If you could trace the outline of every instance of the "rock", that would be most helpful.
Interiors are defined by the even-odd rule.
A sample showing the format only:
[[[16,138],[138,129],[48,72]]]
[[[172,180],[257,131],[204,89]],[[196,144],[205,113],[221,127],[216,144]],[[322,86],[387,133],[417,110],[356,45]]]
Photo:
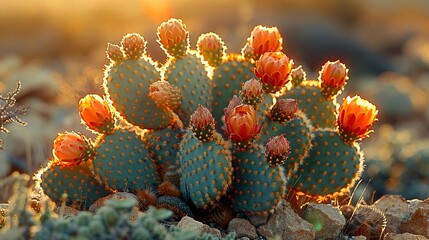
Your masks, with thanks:
[[[219,238],[221,237],[221,233],[218,229],[212,228],[207,225],[193,219],[193,218],[186,216],[185,215],[180,221],[177,226],[181,229],[183,230],[187,230],[199,232],[202,235],[207,233],[210,234],[214,235],[214,236]]]
[[[250,239],[254,239],[258,237],[258,235],[256,231],[256,228],[247,220],[240,218],[234,218],[229,222],[228,227],[228,232],[235,232],[237,238],[246,237]]]
[[[294,212],[290,205],[286,200],[282,200],[279,205],[270,216],[266,224],[261,226],[257,228],[257,232],[261,235],[267,239],[271,239],[277,236],[284,240],[289,239],[299,239],[303,240],[308,239],[314,239],[316,235],[314,226],[308,222],[299,217],[299,215]]]
[[[420,235],[416,235],[408,233],[398,234],[393,233],[389,233],[385,235],[384,240],[427,240],[429,239],[425,237]]]
[[[360,235],[361,236],[355,236],[351,239],[356,240],[364,240],[368,239],[364,236]]]
[[[268,214],[262,214],[260,215],[253,215],[249,217],[248,218],[249,221],[253,226],[258,227],[262,225],[267,223],[268,219]]]
[[[339,235],[342,229],[346,222],[344,217],[341,213],[339,209],[328,204],[323,204],[309,203],[304,205],[302,209],[302,216],[305,220],[313,225],[316,231],[316,239],[321,239],[334,238]]]
[[[410,219],[413,213],[419,208],[419,204],[423,202],[422,200],[418,199],[412,199],[407,201],[409,205],[407,213],[405,217],[406,219]]]
[[[127,218],[132,222],[133,222],[139,218],[143,213],[139,210],[140,206],[139,206],[137,197],[133,194],[125,192],[117,192],[115,193],[114,193],[99,199],[92,204],[88,209],[89,211],[94,213],[95,212],[104,205],[104,201],[112,199],[117,200],[133,198],[137,200],[137,204],[136,205],[133,209],[129,217]]]
[[[421,235],[426,237],[429,238],[429,200],[426,200],[417,205],[417,210],[410,216],[412,217],[401,225],[401,231],[404,232]]]
[[[80,211],[72,207],[68,206],[64,206],[64,208],[60,206],[60,207],[55,208],[54,211],[56,213],[63,217],[67,218],[78,215],[80,212]]]
[[[91,212],[96,212],[99,208],[103,206],[105,201],[108,200],[112,199],[117,200],[133,198],[138,201],[137,197],[133,194],[125,192],[117,192],[115,193],[114,193],[99,199],[92,204],[89,208],[88,210]]]
[[[247,237],[242,237],[240,238],[236,238],[236,240],[251,240]]]
[[[400,233],[400,226],[404,218],[406,217],[408,209],[408,204],[406,200],[402,196],[398,195],[385,195],[374,203],[374,206],[381,210],[385,214],[387,221],[387,226],[385,230],[386,233]]]

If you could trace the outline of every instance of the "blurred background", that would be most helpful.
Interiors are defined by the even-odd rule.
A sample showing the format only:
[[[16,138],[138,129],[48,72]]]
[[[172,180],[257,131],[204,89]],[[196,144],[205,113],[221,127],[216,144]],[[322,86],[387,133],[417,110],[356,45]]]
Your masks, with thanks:
[[[366,168],[361,186],[367,186],[366,194],[375,200],[384,194],[400,194],[409,199],[416,198],[425,199],[429,194],[429,0],[381,0],[375,1],[327,0],[323,1],[311,0],[290,1],[284,0],[235,0],[200,1],[196,0],[136,0],[124,1],[102,0],[80,1],[42,0],[12,1],[0,0],[0,93],[6,93],[14,90],[18,80],[22,83],[17,105],[31,105],[31,111],[21,118],[28,123],[25,127],[13,123],[6,126],[11,134],[0,133],[0,139],[4,139],[4,150],[0,150],[0,179],[16,170],[32,174],[51,157],[52,141],[60,131],[79,131],[91,136],[80,123],[77,106],[79,99],[90,93],[103,94],[101,87],[104,65],[108,64],[105,52],[108,42],[119,44],[123,35],[132,32],[140,33],[148,42],[148,52],[155,59],[162,62],[166,59],[156,40],[156,28],[160,23],[172,17],[183,19],[190,33],[193,48],[200,34],[213,31],[219,34],[225,42],[229,52],[239,52],[255,25],[278,26],[284,39],[284,52],[295,61],[296,66],[302,64],[309,78],[317,78],[319,69],[326,61],[339,59],[348,66],[350,77],[346,90],[337,100],[341,103],[344,96],[358,94],[376,104],[379,109],[379,121],[374,125],[375,132],[361,144],[366,156]],[[0,201],[6,200],[0,196]]]

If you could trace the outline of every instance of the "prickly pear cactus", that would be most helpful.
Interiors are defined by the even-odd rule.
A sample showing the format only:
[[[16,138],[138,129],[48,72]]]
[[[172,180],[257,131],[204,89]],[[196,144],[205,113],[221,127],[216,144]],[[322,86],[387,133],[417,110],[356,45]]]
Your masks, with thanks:
[[[182,91],[182,99],[181,104],[176,111],[176,112],[186,127],[188,125],[190,116],[197,107],[198,103],[210,108],[211,104],[211,85],[206,68],[208,66],[203,63],[201,58],[196,51],[191,51],[189,44],[189,33],[186,29],[186,26],[179,20],[175,19],[171,19],[158,26],[158,33],[159,41],[166,54],[170,57],[164,67],[165,80],[177,86]]]
[[[352,98],[347,97],[339,110],[339,115],[337,119],[337,127],[334,129],[320,129],[314,132],[315,137],[308,155],[304,160],[302,164],[294,175],[290,185],[293,190],[320,201],[324,199],[334,197],[348,191],[360,177],[363,170],[364,158],[363,153],[360,149],[358,141],[368,137],[371,132],[370,128],[376,119],[377,113],[375,106],[358,96]]]
[[[277,28],[258,26],[254,28],[240,54],[225,52],[226,48],[220,37],[214,33],[203,34],[198,40],[196,50],[191,49],[188,31],[180,19],[169,19],[157,28],[158,41],[168,57],[164,63],[155,63],[146,52],[146,41],[138,33],[126,34],[119,45],[109,44],[106,52],[111,63],[106,67],[103,85],[105,96],[88,95],[79,102],[79,112],[82,122],[98,136],[93,140],[72,132],[61,134],[54,142],[53,161],[40,172],[39,185],[48,196],[58,203],[63,191],[68,193],[68,202],[83,202],[85,206],[110,191],[129,191],[136,194],[140,201],[150,205],[170,208],[178,216],[190,215],[194,209],[213,210],[226,205],[228,210],[221,214],[227,219],[235,213],[257,214],[267,212],[275,207],[282,197],[286,197],[286,189],[317,200],[335,197],[351,188],[359,177],[363,169],[363,156],[358,143],[368,136],[378,113],[375,106],[357,96],[344,98],[343,105],[339,106],[336,98],[346,84],[348,69],[338,61],[325,63],[316,82],[307,80],[302,66],[294,69],[294,61],[283,52],[283,40]],[[213,214],[221,218],[220,211],[214,210]],[[218,219],[221,225],[226,226],[225,220]],[[87,195],[79,195],[83,191]]]

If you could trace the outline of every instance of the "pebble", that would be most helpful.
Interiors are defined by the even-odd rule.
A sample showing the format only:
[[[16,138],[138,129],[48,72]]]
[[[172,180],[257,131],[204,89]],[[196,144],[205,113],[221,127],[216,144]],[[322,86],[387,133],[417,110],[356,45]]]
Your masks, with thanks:
[[[385,232],[388,233],[400,233],[400,226],[403,220],[406,216],[408,211],[408,204],[406,200],[402,196],[398,195],[385,195],[374,203],[374,206],[381,210],[385,215],[388,223]]]
[[[237,238],[246,237],[250,239],[256,239],[258,236],[256,229],[248,220],[240,218],[234,218],[229,222],[228,227],[228,232],[235,232]]]
[[[200,222],[195,220],[188,216],[184,216],[180,221],[177,226],[181,229],[183,230],[187,230],[199,232],[202,235],[207,233],[219,238],[221,237],[221,233],[218,229],[209,227],[209,226]]]
[[[280,237],[277,239],[281,239],[285,240],[290,239],[294,239],[307,240],[314,239],[316,235],[314,226],[310,223],[302,219],[299,215],[295,213],[290,205],[286,200],[282,200],[279,205],[270,216],[266,224],[261,226],[257,228],[257,232],[261,235],[267,239],[271,239],[275,237]]]
[[[344,217],[338,208],[328,204],[318,204],[310,202],[302,207],[302,217],[307,221],[313,225],[316,231],[316,239],[321,239],[334,238],[339,235],[342,229],[346,222]]]

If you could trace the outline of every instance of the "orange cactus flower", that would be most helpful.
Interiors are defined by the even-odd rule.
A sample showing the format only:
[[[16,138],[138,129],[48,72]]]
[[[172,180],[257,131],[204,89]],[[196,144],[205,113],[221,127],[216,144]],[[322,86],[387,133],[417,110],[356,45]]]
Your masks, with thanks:
[[[290,80],[289,78],[294,64],[292,60],[287,57],[284,53],[280,52],[268,52],[264,53],[256,63],[256,66],[254,72],[263,84],[264,90],[269,92],[274,93],[278,91],[286,85]]]
[[[225,132],[226,134],[232,142],[237,143],[237,146],[245,146],[251,143],[260,132],[261,131],[261,127],[258,122],[258,118],[256,112],[252,106],[244,104],[240,104],[232,109],[229,113],[225,115],[225,123],[226,127]]]
[[[296,99],[279,99],[274,105],[271,110],[270,113],[270,117],[273,121],[281,123],[292,120],[294,118],[295,114],[298,110],[298,106],[297,101]]]
[[[321,82],[322,93],[327,97],[331,98],[335,96],[343,89],[346,84],[346,80],[348,79],[348,70],[344,64],[338,60],[334,62],[327,61],[324,65],[319,73],[319,78]]]
[[[94,155],[94,151],[92,146],[88,140],[82,135],[77,133],[71,132],[67,132],[63,134],[59,134],[57,138],[54,141],[54,147],[52,152],[55,160],[59,165],[63,166],[78,165],[82,162],[91,159]]]
[[[343,103],[339,110],[338,124],[340,133],[344,140],[348,142],[352,142],[356,140],[360,140],[366,138],[373,130],[370,129],[375,121],[377,120],[378,111],[376,108],[376,106],[364,99],[358,96],[349,97],[345,98]]]
[[[177,57],[183,56],[189,48],[189,33],[186,29],[186,25],[181,22],[183,21],[176,19],[172,18],[165,22],[160,25],[157,30],[158,41],[163,47],[166,50],[167,54]]]
[[[253,55],[252,59],[258,59],[260,55],[261,55],[267,52],[276,52],[282,50],[283,39],[279,31],[276,27],[265,27],[258,24],[252,31],[250,36],[247,41],[247,43],[243,50],[244,55],[248,54]]]
[[[99,133],[106,134],[111,134],[115,126],[115,122],[114,115],[109,106],[107,102],[102,98],[98,95],[92,94],[86,96],[79,101],[79,111],[82,121],[86,124],[88,128]]]
[[[265,147],[266,157],[266,161],[271,164],[269,165],[275,166],[283,164],[289,154],[291,149],[290,144],[290,142],[282,135],[271,137],[268,141]]]
[[[199,104],[198,105],[198,106],[194,113],[191,115],[190,120],[190,126],[196,137],[200,140],[204,142],[210,140],[213,134],[213,133],[215,126],[215,122],[213,116],[210,111],[206,108]]]

